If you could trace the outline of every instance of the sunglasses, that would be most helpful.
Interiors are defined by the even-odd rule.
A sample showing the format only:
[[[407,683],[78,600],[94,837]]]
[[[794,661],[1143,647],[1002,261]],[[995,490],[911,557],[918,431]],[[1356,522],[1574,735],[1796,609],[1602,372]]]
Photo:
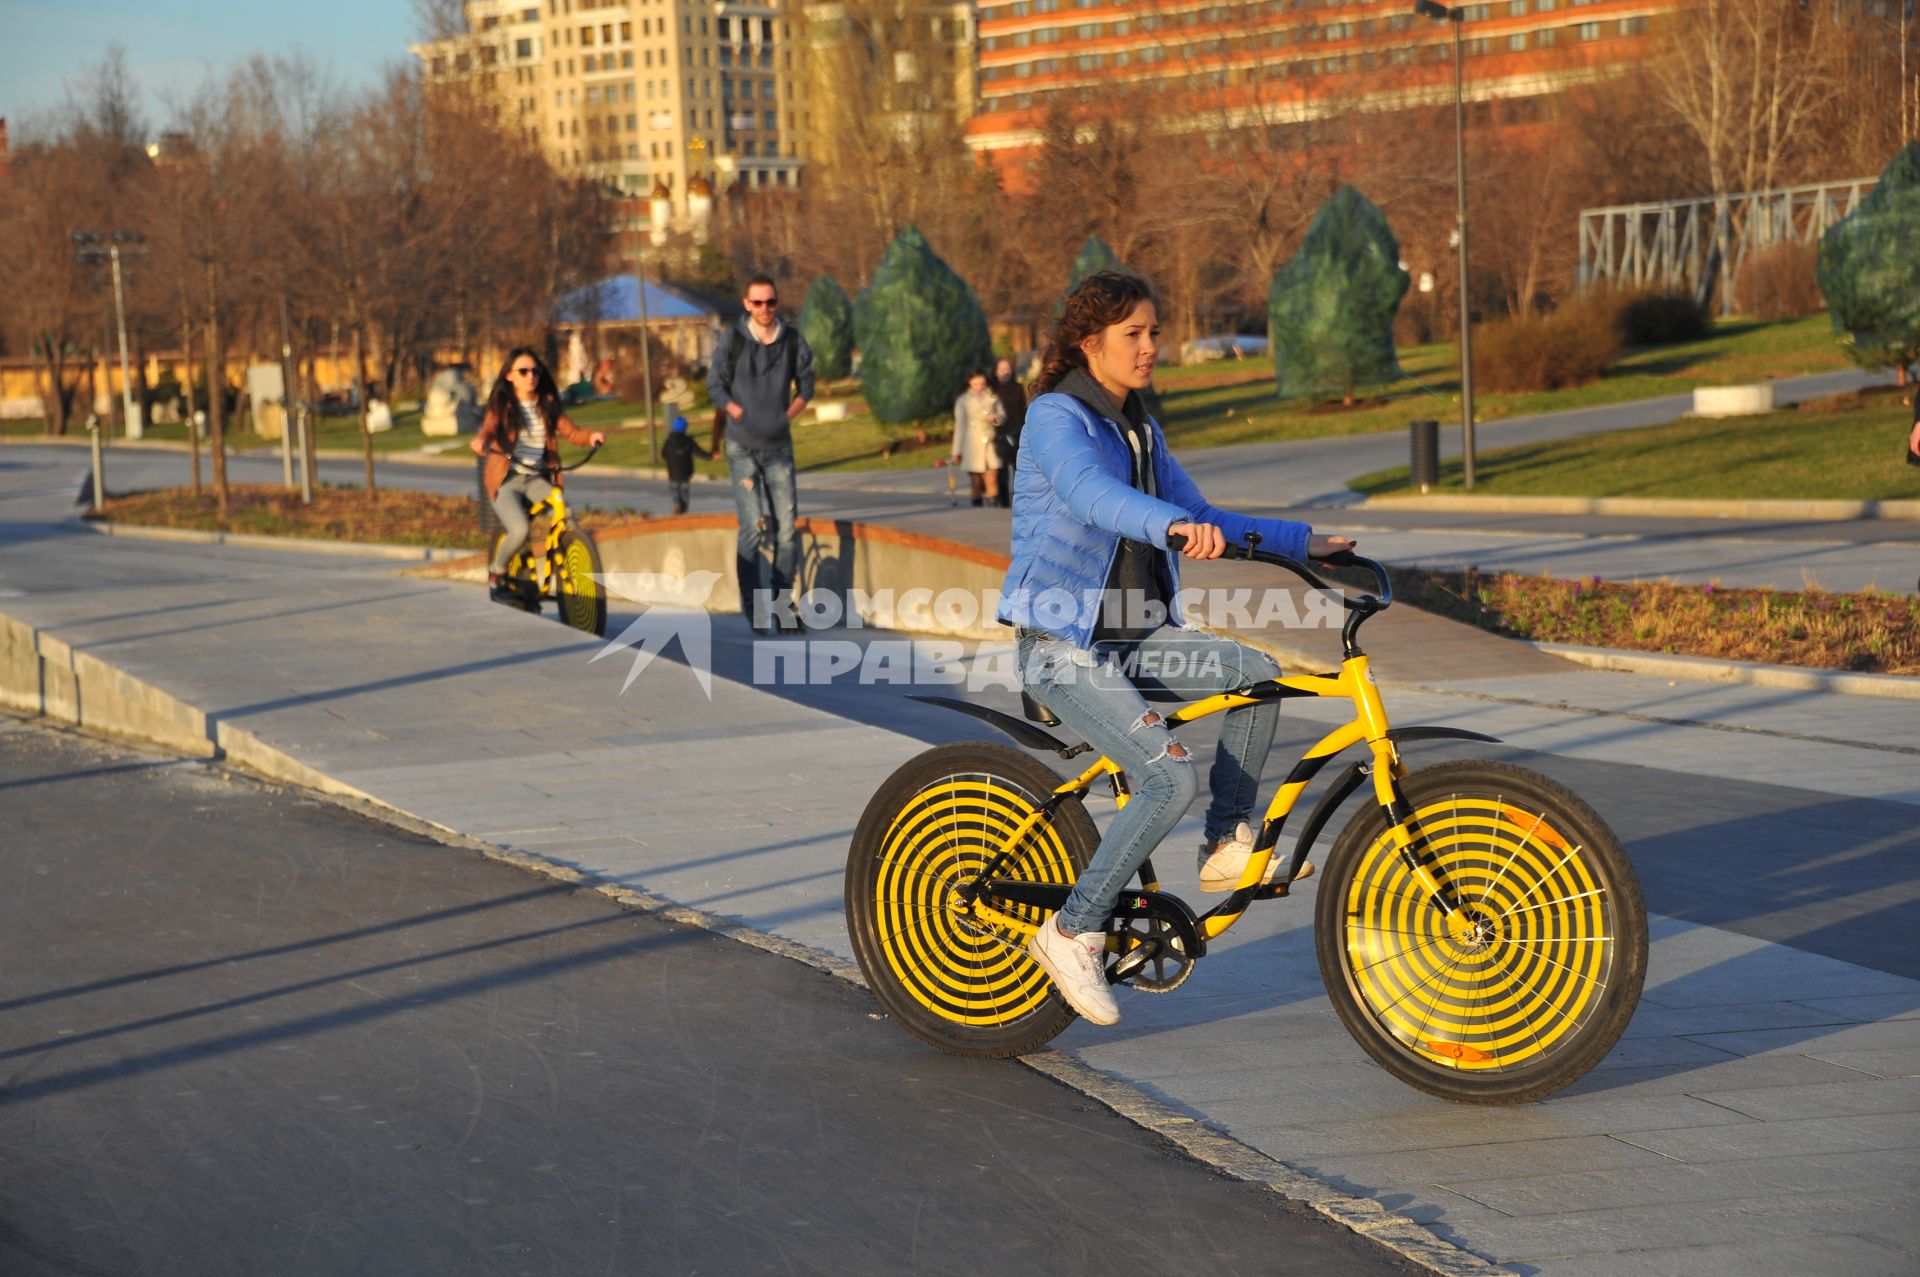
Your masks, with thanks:
[[[508,375],[513,376],[533,376],[537,375],[537,368],[530,366],[511,368]]]
[[[778,303],[777,298],[769,298],[767,299],[747,299],[746,304],[751,307],[758,308],[768,308],[777,307]]]

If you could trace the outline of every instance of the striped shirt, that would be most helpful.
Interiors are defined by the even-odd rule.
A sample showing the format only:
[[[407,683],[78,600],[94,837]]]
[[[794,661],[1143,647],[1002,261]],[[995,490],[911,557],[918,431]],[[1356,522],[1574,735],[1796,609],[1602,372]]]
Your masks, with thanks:
[[[514,470],[539,474],[544,466],[548,429],[544,417],[536,405],[522,401],[516,404],[522,421],[513,455]]]

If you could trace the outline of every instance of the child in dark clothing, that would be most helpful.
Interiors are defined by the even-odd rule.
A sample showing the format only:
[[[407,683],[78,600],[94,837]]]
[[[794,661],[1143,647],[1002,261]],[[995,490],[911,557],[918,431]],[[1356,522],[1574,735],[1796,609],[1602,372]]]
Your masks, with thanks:
[[[684,514],[688,511],[691,479],[694,467],[694,446],[687,432],[689,424],[684,416],[677,416],[672,420],[669,438],[662,446],[662,454],[665,461],[674,501],[674,515]]]

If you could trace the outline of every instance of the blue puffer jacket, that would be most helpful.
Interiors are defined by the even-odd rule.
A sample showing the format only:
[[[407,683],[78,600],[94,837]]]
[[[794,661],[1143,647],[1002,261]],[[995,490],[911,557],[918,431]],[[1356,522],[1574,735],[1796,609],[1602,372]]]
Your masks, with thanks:
[[[1217,524],[1231,544],[1250,530],[1260,533],[1263,549],[1304,560],[1311,526],[1298,522],[1246,516],[1212,506],[1168,451],[1158,423],[1150,420],[1158,498],[1132,487],[1132,452],[1121,426],[1067,393],[1048,393],[1032,401],[1015,466],[1011,561],[997,618],[1008,625],[1042,629],[1087,648],[1098,618],[1100,603],[1122,536],[1166,548],[1166,533],[1178,522]],[[1168,553],[1168,579],[1177,596],[1181,555]],[[1176,600],[1169,622],[1182,624]]]

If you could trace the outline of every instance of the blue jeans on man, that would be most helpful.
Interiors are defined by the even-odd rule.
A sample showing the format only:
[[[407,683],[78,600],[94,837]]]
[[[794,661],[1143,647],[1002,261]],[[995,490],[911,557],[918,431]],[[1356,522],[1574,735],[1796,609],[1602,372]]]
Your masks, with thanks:
[[[736,562],[742,610],[757,628],[763,628],[790,614],[788,596],[800,565],[796,527],[796,496],[794,456],[789,448],[750,448],[729,438],[724,443],[738,519]],[[762,548],[769,543],[772,547],[771,574]]]
[[[1017,645],[1022,685],[1073,730],[1123,769],[1132,793],[1058,914],[1060,930],[1072,934],[1103,930],[1130,878],[1184,815],[1199,791],[1193,759],[1177,742],[1145,695],[1153,691],[1184,701],[1238,689],[1273,677],[1280,671],[1272,659],[1235,641],[1165,624],[1136,641],[1095,643],[1087,650],[1039,630],[1020,630]],[[1209,776],[1211,799],[1205,818],[1205,839],[1210,846],[1251,816],[1260,775],[1273,741],[1280,711],[1278,702],[1268,701],[1229,710],[1220,715],[1219,743]]]

